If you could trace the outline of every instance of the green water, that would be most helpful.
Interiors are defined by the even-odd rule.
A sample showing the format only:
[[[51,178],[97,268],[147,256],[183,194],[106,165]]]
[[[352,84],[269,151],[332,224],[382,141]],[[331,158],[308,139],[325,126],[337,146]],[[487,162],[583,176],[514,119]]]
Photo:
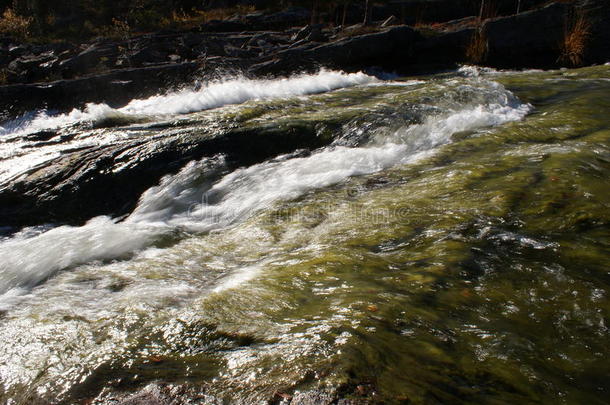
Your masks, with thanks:
[[[206,233],[180,235],[158,243],[153,251],[125,261],[85,264],[57,275],[35,290],[32,297],[0,318],[0,398],[11,404],[60,402],[67,403],[106,403],[152,383],[167,383],[194,403],[259,403],[312,391],[319,397],[362,399],[363,403],[466,404],[559,403],[571,404],[605,404],[610,396],[609,328],[610,306],[610,65],[567,71],[490,74],[476,80],[498,82],[534,108],[523,120],[453,134],[450,141],[418,159],[303,193],[256,212],[233,226]],[[358,88],[286,102],[255,103],[222,111],[224,119],[244,125],[293,125],[298,121],[320,123],[320,136],[340,137],[338,128],[361,127],[372,119],[389,121],[384,130],[417,121],[418,114],[438,107],[441,99],[447,105],[460,104],[460,91],[445,100],[447,75],[431,77],[414,86]],[[157,297],[155,291],[169,289]]]

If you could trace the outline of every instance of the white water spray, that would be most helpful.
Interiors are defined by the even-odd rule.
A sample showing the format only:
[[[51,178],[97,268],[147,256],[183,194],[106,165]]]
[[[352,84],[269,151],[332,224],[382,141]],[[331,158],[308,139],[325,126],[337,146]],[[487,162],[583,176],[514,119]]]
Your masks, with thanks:
[[[87,104],[84,110],[76,109],[67,114],[51,115],[44,113],[11,122],[0,128],[0,135],[21,135],[83,123],[96,124],[109,120],[127,122],[135,122],[154,117],[191,113],[254,100],[282,99],[326,92],[338,89],[377,82],[377,78],[361,73],[347,73],[335,71],[322,70],[315,74],[304,74],[276,80],[255,80],[243,78],[237,78],[209,83],[198,90],[184,90],[164,95],[159,95],[144,99],[133,100],[123,108],[115,109],[105,104]]]
[[[411,162],[430,153],[434,148],[450,142],[453,134],[522,119],[530,110],[531,106],[520,103],[500,85],[485,89],[490,92],[489,102],[428,117],[419,124],[404,127],[383,136],[379,135],[364,147],[329,146],[306,157],[292,158],[286,157],[236,170],[226,175],[215,183],[202,185],[200,179],[215,166],[222,166],[222,160],[192,162],[176,175],[164,178],[159,185],[150,189],[143,194],[136,209],[125,221],[119,223],[107,217],[95,218],[82,227],[60,227],[31,238],[17,238],[0,243],[0,256],[4,258],[0,268],[0,294],[13,301],[16,292],[33,287],[57,271],[88,262],[122,257],[151,245],[155,239],[178,228],[196,232],[208,231],[233,225],[278,202],[296,198],[309,191],[334,185],[352,176],[375,173],[390,167]],[[273,94],[283,91],[280,82]]]

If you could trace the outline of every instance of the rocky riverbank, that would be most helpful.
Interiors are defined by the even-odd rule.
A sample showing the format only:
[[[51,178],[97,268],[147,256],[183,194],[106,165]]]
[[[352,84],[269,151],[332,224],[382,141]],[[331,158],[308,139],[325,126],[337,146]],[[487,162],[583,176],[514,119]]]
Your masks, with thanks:
[[[187,83],[198,86],[196,79],[205,80],[230,72],[248,77],[272,77],[327,67],[350,72],[365,70],[371,74],[392,72],[403,75],[450,69],[469,61],[466,50],[473,39],[482,32],[487,43],[481,64],[499,68],[552,68],[565,64],[560,45],[566,33],[566,21],[575,11],[571,4],[552,3],[544,7],[516,15],[486,20],[480,29],[469,25],[469,21],[454,21],[435,28],[398,25],[394,17],[370,27],[352,26],[343,30],[314,25],[277,31],[267,29],[274,24],[291,24],[304,19],[303,10],[294,9],[273,15],[257,15],[240,22],[231,20],[211,22],[194,32],[148,34],[121,41],[101,40],[75,48],[56,46],[11,46],[5,42],[1,57],[9,61],[10,80],[23,82],[0,87],[0,109],[6,118],[37,109],[64,111],[82,107],[86,103],[101,103],[117,108],[136,98],[144,98]],[[162,136],[132,138],[115,144],[73,148],[0,183],[1,224],[13,227],[49,222],[79,224],[97,215],[122,215],[131,211],[141,193],[158,182],[163,175],[175,172],[188,161],[219,153],[226,154],[234,167],[253,163],[301,148],[319,147],[327,141],[319,137],[319,125],[311,122],[281,129],[262,126],[249,129],[231,127],[188,135],[170,131]],[[604,1],[590,0],[584,4],[590,26],[583,63],[603,63],[610,60],[610,6]],[[69,145],[80,129],[73,131],[43,130],[25,135],[21,141],[30,149],[51,145]],[[38,83],[27,82],[62,75],[62,80]],[[265,28],[261,31],[237,31],[247,27]]]
[[[65,110],[86,102],[103,102],[117,107],[131,99],[149,96],[164,88],[171,88],[198,78],[210,78],[219,72],[235,71],[250,76],[285,75],[296,71],[313,70],[323,66],[349,71],[368,69],[406,74],[426,73],[451,68],[463,63],[474,63],[497,68],[554,68],[569,65],[569,60],[562,58],[562,44],[571,20],[582,9],[590,27],[581,63],[585,65],[604,63],[610,59],[610,6],[603,0],[580,1],[576,9],[573,3],[558,2],[515,15],[488,19],[479,26],[475,17],[428,26],[398,25],[399,19],[392,16],[369,27],[355,25],[343,28],[331,28],[321,25],[294,26],[308,20],[308,10],[296,8],[268,15],[257,13],[222,21],[212,21],[188,32],[163,32],[136,36],[122,40],[102,39],[86,44],[19,45],[7,38],[0,40],[0,62],[6,66],[4,74],[8,85],[0,86],[0,109],[5,117],[37,109]],[[468,55],[468,49],[481,32],[484,43],[479,56]]]

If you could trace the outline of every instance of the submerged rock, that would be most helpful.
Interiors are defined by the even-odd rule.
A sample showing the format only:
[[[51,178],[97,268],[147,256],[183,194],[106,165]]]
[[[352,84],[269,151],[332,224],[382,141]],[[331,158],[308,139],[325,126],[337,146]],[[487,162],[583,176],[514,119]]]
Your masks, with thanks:
[[[134,139],[130,142],[116,145],[89,146],[67,151],[41,166],[35,167],[4,184],[0,185],[0,223],[10,226],[34,225],[47,222],[79,224],[95,216],[102,215],[119,216],[131,212],[143,192],[157,183],[163,175],[174,173],[190,161],[221,153],[226,155],[229,167],[249,165],[302,148],[317,148],[331,141],[318,135],[317,126],[313,123],[301,123],[297,122],[288,127],[262,127],[230,129],[215,136],[204,130],[183,134]],[[52,134],[40,134],[41,138],[51,138]]]

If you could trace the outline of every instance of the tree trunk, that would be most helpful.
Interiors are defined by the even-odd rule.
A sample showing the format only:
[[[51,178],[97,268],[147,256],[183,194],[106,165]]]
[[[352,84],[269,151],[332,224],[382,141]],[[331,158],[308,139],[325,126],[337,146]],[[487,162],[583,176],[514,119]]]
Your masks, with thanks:
[[[372,7],[372,3],[370,0],[366,0],[365,3],[365,14],[364,18],[363,25],[368,26],[371,22]]]
[[[520,12],[520,10],[521,0],[518,0],[517,3],[517,9],[516,14],[519,14]]]
[[[481,0],[480,10],[479,15],[479,22],[482,22],[483,18],[484,7],[485,5],[485,0]]]
[[[350,4],[350,1],[345,1],[343,4],[343,12],[341,26],[345,28],[346,22],[348,9]]]
[[[313,24],[317,24],[319,19],[319,0],[313,0],[312,3],[311,23],[313,26]]]

